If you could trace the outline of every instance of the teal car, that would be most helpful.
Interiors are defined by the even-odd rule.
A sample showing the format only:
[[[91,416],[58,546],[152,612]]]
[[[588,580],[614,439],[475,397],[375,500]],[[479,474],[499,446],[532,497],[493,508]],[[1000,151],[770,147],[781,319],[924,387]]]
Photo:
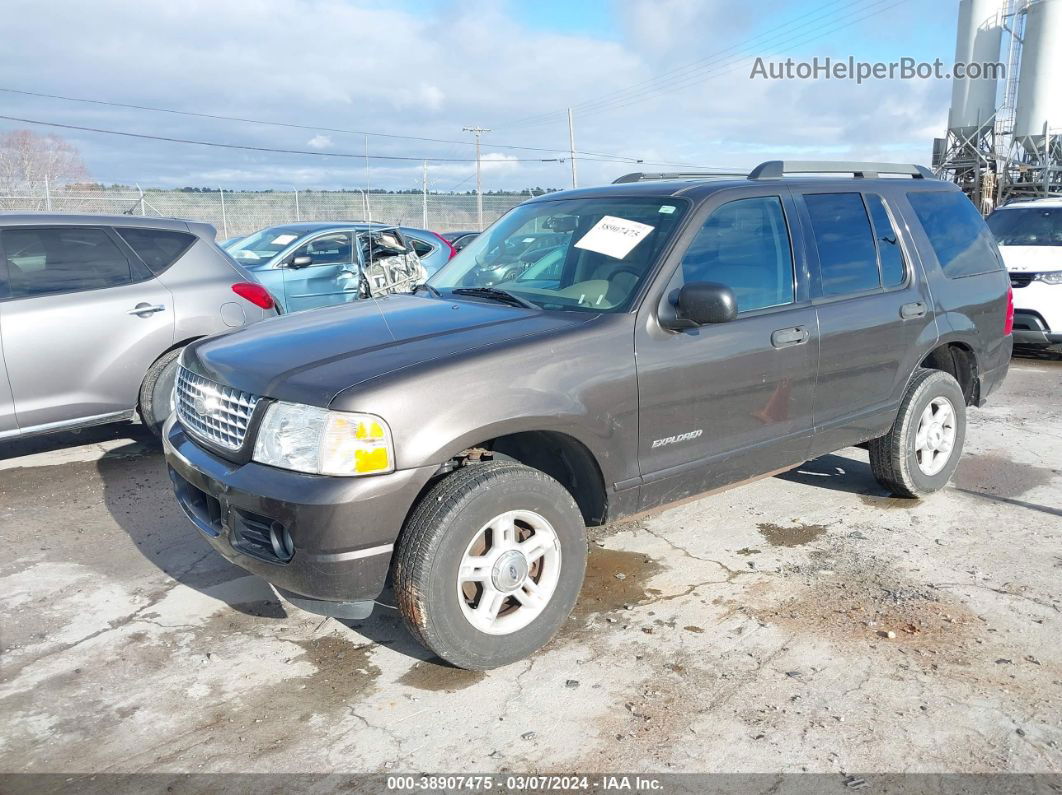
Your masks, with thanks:
[[[355,301],[379,291],[407,291],[439,269],[453,254],[453,250],[444,239],[427,230],[361,222],[301,222],[270,227],[250,235],[223,243],[222,247],[236,262],[251,272],[270,292],[286,313]],[[381,267],[380,262],[393,262],[396,256],[408,270],[398,273],[394,267]]]

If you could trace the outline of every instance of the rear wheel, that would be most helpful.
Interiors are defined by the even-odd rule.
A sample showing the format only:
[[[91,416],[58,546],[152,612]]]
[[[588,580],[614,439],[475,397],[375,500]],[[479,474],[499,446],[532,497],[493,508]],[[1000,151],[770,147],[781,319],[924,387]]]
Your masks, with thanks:
[[[141,386],[139,397],[139,411],[142,422],[157,436],[161,435],[163,425],[174,409],[173,394],[179,357],[183,349],[178,349],[167,352],[151,366]]]
[[[573,609],[581,587],[587,558],[586,532],[579,509],[566,489],[548,475],[514,462],[500,461],[463,467],[436,484],[415,508],[400,539],[395,558],[394,583],[398,606],[413,635],[434,653],[460,668],[484,670],[516,662],[548,643]]]
[[[966,424],[965,399],[959,384],[950,374],[937,370],[923,369],[914,374],[891,430],[885,435],[869,442],[871,468],[878,482],[898,496],[915,497],[939,490],[949,481],[957,466],[964,441]]]

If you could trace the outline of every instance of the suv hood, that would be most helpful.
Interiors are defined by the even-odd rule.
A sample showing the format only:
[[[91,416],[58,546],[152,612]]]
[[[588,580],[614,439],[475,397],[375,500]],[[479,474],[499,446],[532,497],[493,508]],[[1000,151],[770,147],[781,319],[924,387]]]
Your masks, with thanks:
[[[220,336],[197,341],[187,347],[182,359],[183,365],[207,378],[251,393],[282,400],[326,407],[337,394],[372,378],[421,363],[442,359],[514,339],[582,325],[597,315],[574,312],[542,312],[475,300],[451,300],[409,295],[391,295],[378,299],[281,316]]]
[[[1062,245],[1028,246],[1006,246],[1000,245],[999,249],[1008,271],[1021,272],[1036,272],[1062,270]]]

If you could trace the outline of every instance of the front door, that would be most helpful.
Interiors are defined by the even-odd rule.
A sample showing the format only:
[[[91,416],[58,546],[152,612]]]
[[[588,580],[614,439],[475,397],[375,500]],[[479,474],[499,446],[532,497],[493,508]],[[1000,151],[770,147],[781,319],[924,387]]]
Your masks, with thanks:
[[[358,284],[355,252],[352,232],[331,232],[313,238],[297,248],[280,266],[283,277],[284,307],[287,312],[292,312],[344,303],[357,297]]]
[[[804,461],[809,443],[819,341],[814,308],[810,304],[799,245],[793,246],[794,206],[787,190],[750,189],[711,200],[678,247],[677,264],[659,300],[651,296],[641,311],[635,336],[640,404],[639,452],[644,509]],[[734,321],[679,331],[666,330],[655,319],[661,303],[670,301],[684,282],[719,282],[734,290],[739,315]]]
[[[811,455],[819,455],[881,434],[888,428],[909,377],[917,365],[917,352],[929,346],[918,342],[923,335],[935,336],[930,299],[924,279],[905,251],[886,198],[877,193],[806,191],[801,198],[812,244],[813,293],[821,336],[819,368],[814,414],[815,436]]]
[[[6,228],[0,236],[8,273],[8,297],[0,303],[3,351],[18,424],[23,431],[56,423],[104,417],[136,408],[139,388],[149,367],[173,343],[174,319],[171,295],[138,260],[127,254],[111,231],[98,226]]]

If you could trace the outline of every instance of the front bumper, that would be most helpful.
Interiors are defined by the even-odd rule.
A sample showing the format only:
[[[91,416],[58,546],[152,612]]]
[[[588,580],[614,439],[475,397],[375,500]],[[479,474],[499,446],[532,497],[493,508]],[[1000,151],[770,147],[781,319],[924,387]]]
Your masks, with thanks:
[[[1014,338],[1016,343],[1024,345],[1048,345],[1062,343],[1062,285],[1047,284],[1041,281],[1034,281],[1026,286],[1014,289],[1013,295],[1015,310]]]
[[[1062,325],[1057,325],[1052,329],[1041,314],[1032,310],[1017,308],[1015,312],[1013,335],[1016,344],[1027,345],[1047,346],[1062,343]]]
[[[302,474],[255,463],[237,464],[218,457],[194,443],[172,416],[163,432],[165,455],[177,498],[189,519],[220,555],[240,567],[267,580],[301,607],[331,615],[344,615],[342,605],[330,611],[328,603],[372,602],[382,591],[388,572],[393,546],[415,498],[437,469],[433,467],[403,470],[386,475],[346,478]],[[288,532],[295,553],[285,562],[285,548],[271,540]]]

